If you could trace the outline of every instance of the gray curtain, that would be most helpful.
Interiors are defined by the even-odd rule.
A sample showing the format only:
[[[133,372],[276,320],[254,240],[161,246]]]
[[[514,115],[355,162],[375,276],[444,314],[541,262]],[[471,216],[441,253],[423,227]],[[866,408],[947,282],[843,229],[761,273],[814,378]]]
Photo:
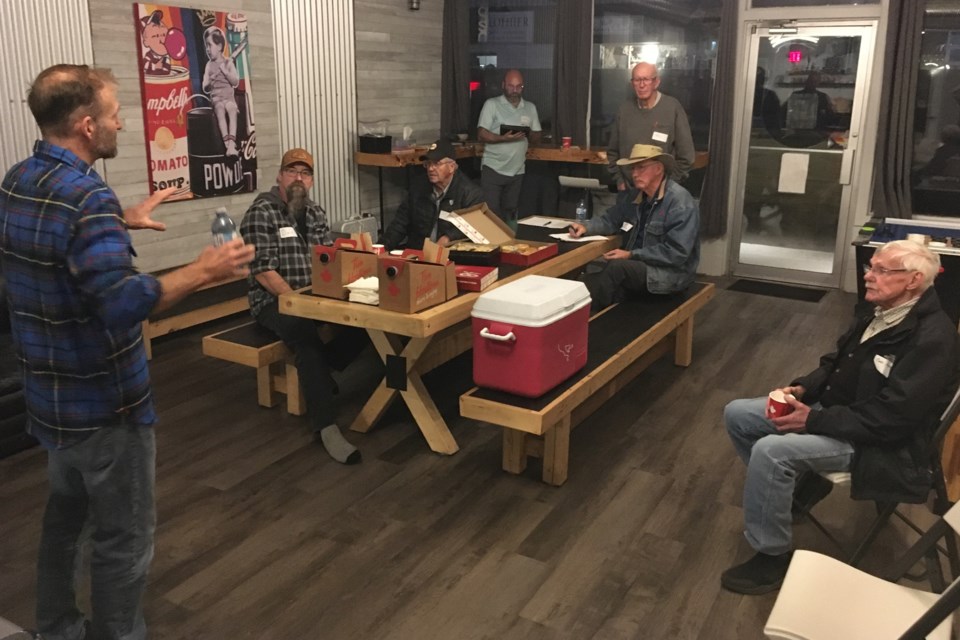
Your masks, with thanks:
[[[592,42],[593,2],[581,0],[558,0],[554,53],[554,114],[553,139],[558,143],[561,137],[570,136],[574,145],[587,146],[587,117],[590,89],[590,78],[592,59]]]
[[[701,235],[708,238],[722,237],[727,231],[727,205],[731,172],[730,152],[733,146],[732,129],[728,124],[734,120],[735,73],[737,66],[736,54],[739,0],[723,0],[718,39],[718,50],[716,64],[716,73],[711,100],[711,122],[708,146],[709,156],[700,197]]]
[[[441,84],[441,136],[468,131],[470,127],[469,64],[468,52],[469,44],[469,2],[461,0],[444,0]]]
[[[882,82],[876,152],[874,164],[874,184],[872,206],[875,215],[887,217],[910,218],[912,211],[910,172],[913,150],[914,102],[916,97],[921,38],[925,3],[917,0],[889,0],[889,15]]]

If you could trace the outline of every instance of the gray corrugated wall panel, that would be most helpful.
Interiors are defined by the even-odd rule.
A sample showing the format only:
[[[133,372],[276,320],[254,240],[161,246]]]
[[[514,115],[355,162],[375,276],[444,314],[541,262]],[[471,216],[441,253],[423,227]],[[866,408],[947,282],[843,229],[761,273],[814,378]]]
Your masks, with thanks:
[[[332,223],[360,213],[360,202],[357,169],[353,160],[357,127],[353,0],[273,0],[274,30],[281,148],[304,147],[313,154],[315,161],[314,199],[325,208]]]
[[[87,0],[0,0],[0,57],[4,62],[4,71],[0,80],[0,168],[4,171],[30,154],[34,140],[39,139],[39,131],[26,103],[26,97],[29,86],[38,73],[48,66],[59,63],[93,64],[93,57]]]

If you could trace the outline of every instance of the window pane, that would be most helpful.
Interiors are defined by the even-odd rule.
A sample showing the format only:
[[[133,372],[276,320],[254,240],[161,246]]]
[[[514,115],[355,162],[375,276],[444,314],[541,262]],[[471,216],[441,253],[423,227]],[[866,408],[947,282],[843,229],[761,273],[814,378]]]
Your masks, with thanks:
[[[471,11],[470,22],[471,90],[470,94],[472,137],[484,102],[489,98],[501,95],[503,75],[509,69],[519,69],[524,77],[523,98],[535,104],[545,136],[552,129],[553,109],[553,62],[556,16],[556,2],[552,0],[470,0]]]
[[[960,216],[956,203],[960,195],[960,99],[960,5],[951,10],[931,12],[929,8],[925,17],[915,106],[913,172],[913,208],[916,212],[955,216]]]

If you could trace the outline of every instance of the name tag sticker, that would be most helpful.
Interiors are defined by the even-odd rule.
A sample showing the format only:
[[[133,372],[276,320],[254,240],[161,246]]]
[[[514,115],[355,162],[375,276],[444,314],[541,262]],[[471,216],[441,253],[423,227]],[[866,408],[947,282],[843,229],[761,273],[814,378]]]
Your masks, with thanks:
[[[653,132],[652,137],[653,141],[662,142],[666,143],[668,140],[668,134],[663,132]]]
[[[296,230],[292,227],[286,226],[288,227],[281,227],[279,230],[279,238],[290,238],[298,236]]]
[[[624,222],[621,227],[621,231],[628,232],[633,228],[634,224],[628,222]]]
[[[889,377],[893,364],[892,360],[879,355],[874,355],[874,364],[878,372],[886,378]]]

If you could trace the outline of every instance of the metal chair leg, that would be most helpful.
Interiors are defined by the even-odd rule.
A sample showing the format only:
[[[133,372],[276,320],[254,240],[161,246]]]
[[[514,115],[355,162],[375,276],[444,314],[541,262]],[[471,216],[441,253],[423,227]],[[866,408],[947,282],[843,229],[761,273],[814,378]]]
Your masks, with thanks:
[[[890,518],[896,510],[898,503],[886,503],[880,508],[877,516],[871,525],[866,535],[850,557],[848,563],[855,568],[862,559],[869,547],[874,541],[879,534],[884,525],[886,525]]]

